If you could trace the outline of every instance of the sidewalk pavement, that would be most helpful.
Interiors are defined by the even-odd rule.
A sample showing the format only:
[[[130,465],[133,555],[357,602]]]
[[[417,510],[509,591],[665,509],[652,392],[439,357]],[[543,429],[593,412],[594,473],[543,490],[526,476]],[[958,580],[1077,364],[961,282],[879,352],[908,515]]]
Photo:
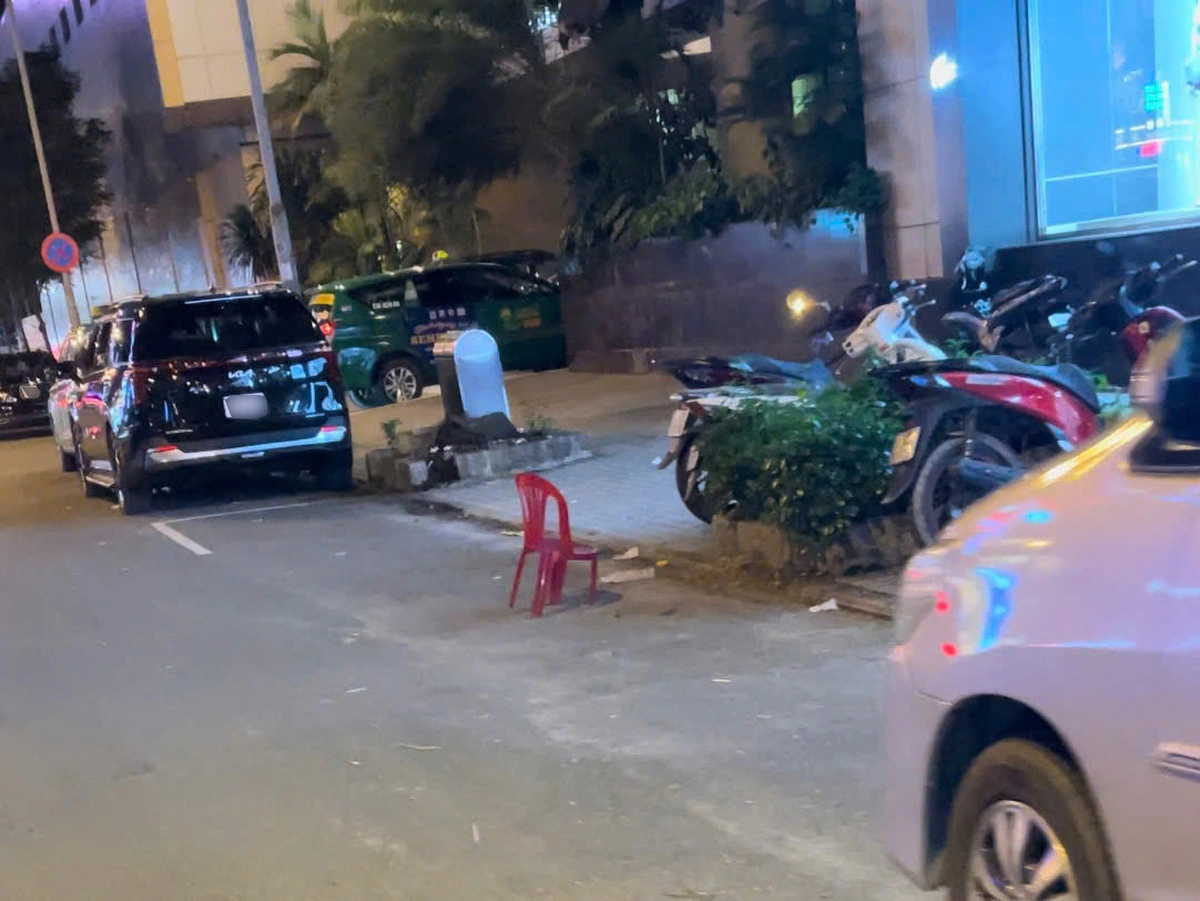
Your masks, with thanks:
[[[514,421],[523,427],[535,416],[550,420],[555,427],[586,433],[593,458],[552,470],[548,475],[569,500],[572,529],[584,540],[618,550],[633,546],[668,551],[701,552],[709,543],[710,527],[695,519],[684,507],[675,488],[673,469],[658,471],[652,461],[667,451],[666,429],[675,404],[668,398],[679,388],[673,379],[661,374],[639,375],[584,374],[563,370],[544,373],[513,373],[506,379]],[[421,494],[418,498],[453,505],[467,514],[520,526],[520,506],[511,478],[482,484],[453,485]],[[407,429],[436,425],[442,418],[441,398],[435,390],[415,402],[352,414],[357,467],[362,467],[365,452],[386,445],[380,424],[399,417]]]
[[[676,492],[674,470],[658,471],[651,462],[665,451],[665,438],[611,437],[592,441],[594,458],[552,470],[545,475],[558,486],[568,500],[572,530],[578,539],[618,551],[637,546],[647,555],[652,552],[668,556],[673,552],[697,553],[705,550],[711,541],[711,527],[692,517]],[[423,494],[422,498],[455,506],[470,515],[504,522],[519,527],[521,520],[520,504],[511,478],[482,484],[452,485]]]
[[[533,415],[550,420],[556,427],[584,432],[594,457],[554,469],[547,474],[568,499],[573,535],[583,542],[619,552],[638,546],[641,560],[669,559],[711,551],[713,543],[712,528],[691,516],[678,496],[673,469],[658,471],[652,461],[667,451],[666,429],[675,404],[668,399],[679,387],[667,375],[596,375],[563,371],[543,373],[514,373],[506,378],[513,417],[518,425],[526,426]],[[472,517],[504,523],[516,529],[521,525],[520,504],[511,478],[482,483],[455,484],[413,496],[421,500],[449,505]],[[441,397],[435,387],[416,402],[352,414],[357,468],[368,450],[386,446],[380,423],[399,417],[407,429],[436,425],[442,418]],[[878,573],[867,576],[833,581],[828,585],[842,607],[889,618],[898,579],[897,573]]]

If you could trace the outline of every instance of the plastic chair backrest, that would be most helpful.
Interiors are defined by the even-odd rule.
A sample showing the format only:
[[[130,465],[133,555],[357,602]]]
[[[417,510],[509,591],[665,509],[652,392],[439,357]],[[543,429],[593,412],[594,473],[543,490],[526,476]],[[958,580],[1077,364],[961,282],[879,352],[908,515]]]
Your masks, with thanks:
[[[569,551],[574,546],[571,536],[567,503],[563,495],[551,482],[533,473],[522,473],[515,477],[516,485],[522,508],[524,547],[528,550],[537,550],[545,538],[546,526],[546,511],[549,503],[552,499],[557,505],[559,539],[565,550]]]

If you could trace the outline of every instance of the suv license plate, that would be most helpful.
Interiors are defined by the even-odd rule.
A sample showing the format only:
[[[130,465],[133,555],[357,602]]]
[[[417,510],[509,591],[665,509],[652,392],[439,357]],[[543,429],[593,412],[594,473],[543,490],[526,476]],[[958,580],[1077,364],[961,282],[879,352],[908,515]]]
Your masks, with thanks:
[[[224,407],[227,418],[234,420],[252,420],[261,419],[267,416],[269,409],[265,395],[260,393],[250,394],[232,395],[224,398]]]

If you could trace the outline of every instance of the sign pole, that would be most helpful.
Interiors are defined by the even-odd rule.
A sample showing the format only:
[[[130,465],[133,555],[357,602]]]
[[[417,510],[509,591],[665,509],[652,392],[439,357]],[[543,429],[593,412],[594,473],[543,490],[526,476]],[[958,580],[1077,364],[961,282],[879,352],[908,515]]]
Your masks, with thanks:
[[[293,259],[293,251],[288,222],[279,187],[271,130],[264,97],[251,20],[247,0],[237,0],[237,4],[249,77],[251,98],[256,130],[258,138],[263,176],[268,195],[273,239],[280,280],[290,289],[297,291],[300,287]]]
[[[19,37],[15,0],[8,0],[7,5],[13,50],[17,63],[46,201],[52,233],[56,234],[60,231],[56,206],[54,198],[26,64]],[[62,279],[69,321],[73,328],[80,325],[79,313],[75,303],[73,287],[69,272],[63,272]],[[5,8],[4,0],[0,0],[0,12]]]

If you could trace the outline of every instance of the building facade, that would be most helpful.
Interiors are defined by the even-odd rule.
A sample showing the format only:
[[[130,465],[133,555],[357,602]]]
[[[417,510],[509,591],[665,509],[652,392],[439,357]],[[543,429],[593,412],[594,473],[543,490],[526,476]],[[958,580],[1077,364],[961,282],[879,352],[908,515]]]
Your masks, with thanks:
[[[948,274],[967,245],[996,247],[1015,274],[1042,268],[1075,268],[1083,279],[1098,246],[1131,250],[1126,256],[1145,258],[1170,251],[1200,252],[1200,97],[1200,7],[1195,0],[859,0],[861,45],[866,68],[868,161],[887,176],[893,192],[886,230],[890,265],[896,276],[921,277]]]
[[[9,0],[17,3],[22,45],[28,50],[44,45],[57,46],[65,65],[81,78],[76,114],[103,119],[113,134],[107,179],[113,198],[102,240],[72,277],[78,307],[85,321],[91,308],[132,293],[158,293],[247,283],[250,273],[231,270],[220,249],[220,224],[232,207],[247,200],[246,166],[257,157],[249,99],[248,75],[234,0]],[[291,0],[249,0],[260,62],[267,90],[285,74],[288,63],[269,59],[270,49],[291,38],[286,12]],[[46,325],[54,341],[63,333],[67,319],[62,287],[53,282],[43,297]],[[315,0],[314,8],[325,9],[331,34],[345,25],[332,0]],[[7,12],[0,20],[0,31],[11,26]]]

